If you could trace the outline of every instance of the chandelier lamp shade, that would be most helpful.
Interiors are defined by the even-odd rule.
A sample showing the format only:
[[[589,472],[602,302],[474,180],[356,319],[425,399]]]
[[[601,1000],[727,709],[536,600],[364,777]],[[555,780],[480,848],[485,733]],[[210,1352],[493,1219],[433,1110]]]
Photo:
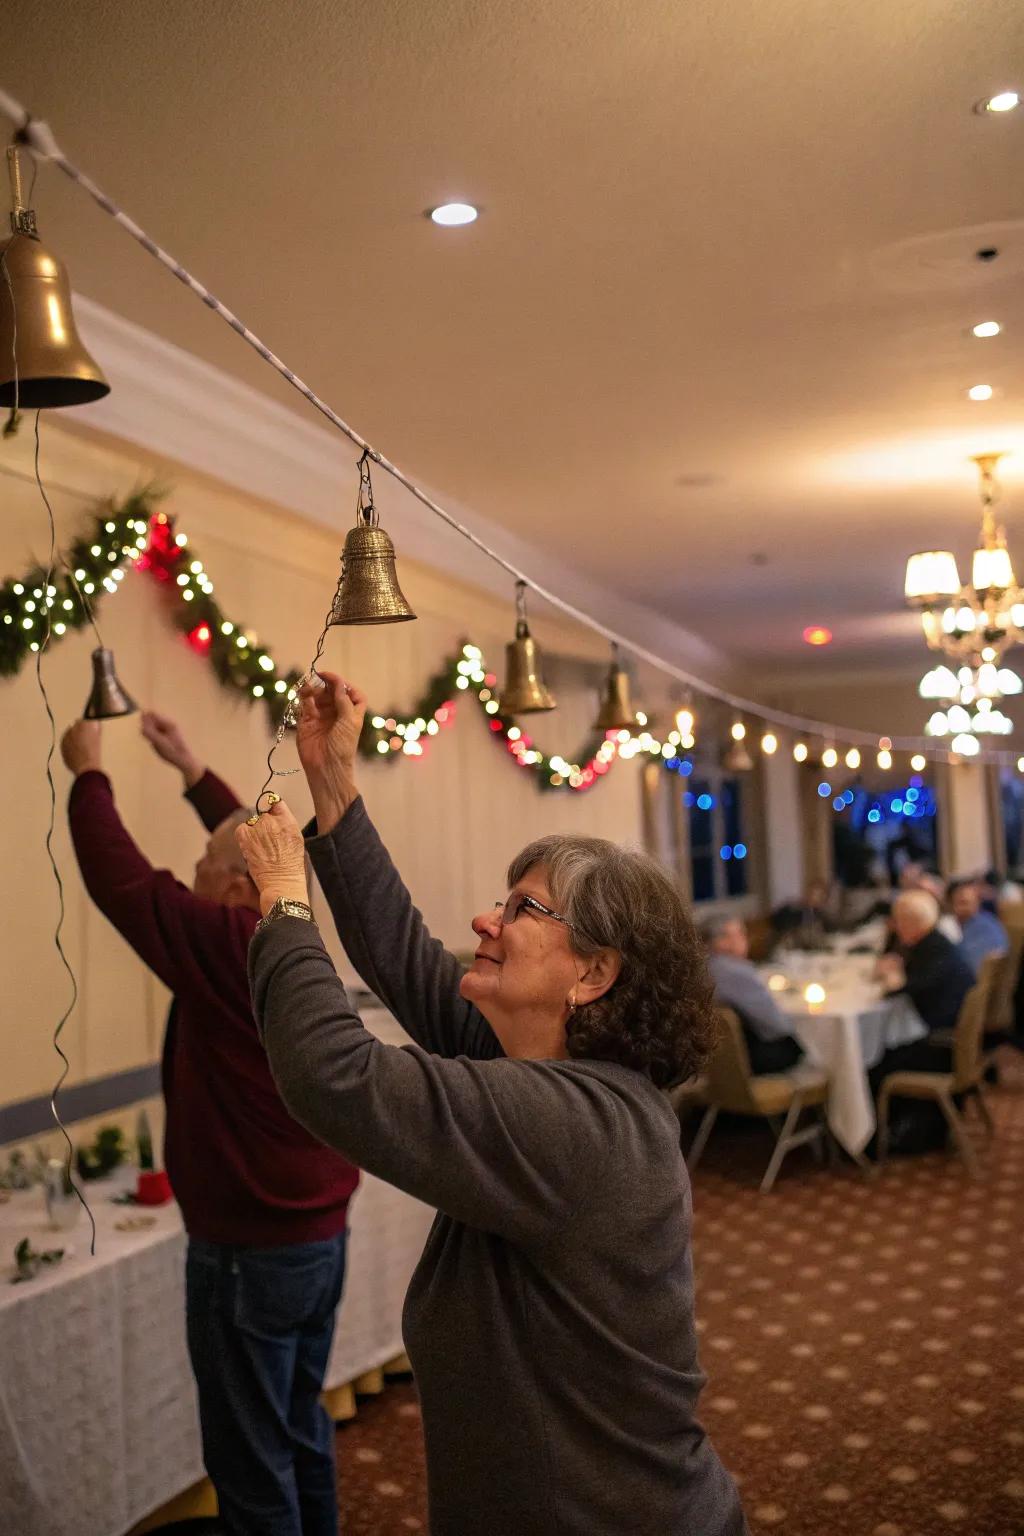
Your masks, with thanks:
[[[997,663],[1007,649],[1024,641],[1024,594],[1017,581],[1001,524],[997,523],[994,508],[1000,494],[995,470],[1003,453],[990,453],[973,456],[978,469],[982,517],[979,546],[973,552],[970,583],[962,585],[956,559],[951,551],[933,550],[914,554],[908,560],[905,584],[906,603],[920,612],[924,637],[929,648],[945,653],[951,660],[978,666],[983,663]]]

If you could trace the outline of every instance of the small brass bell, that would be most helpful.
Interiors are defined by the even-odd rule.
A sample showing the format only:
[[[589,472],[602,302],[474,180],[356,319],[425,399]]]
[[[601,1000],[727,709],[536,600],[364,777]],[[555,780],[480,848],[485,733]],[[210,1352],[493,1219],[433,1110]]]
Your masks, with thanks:
[[[11,236],[0,244],[0,407],[31,410],[80,405],[100,399],[109,392],[110,385],[80,339],[74,319],[68,275],[63,263],[38,240],[34,213],[21,207],[20,176],[15,148],[7,149],[12,188]]]
[[[557,704],[544,682],[539,649],[529,630],[525,606],[525,583],[519,581],[516,586],[517,620],[515,640],[506,645],[506,663],[505,686],[500,696],[502,713],[515,715],[552,710]]]
[[[92,720],[116,718],[137,712],[137,705],[123,687],[116,674],[112,650],[99,646],[92,653],[93,678],[92,687],[83,714],[83,719]]]
[[[754,766],[753,761],[747,748],[745,739],[733,739],[722,756],[722,765],[729,772],[747,772],[752,770]]]
[[[369,454],[365,452],[360,462],[360,484],[357,502],[357,524],[347,532],[342,555],[342,577],[332,607],[329,625],[393,623],[417,618],[399,587],[395,563],[395,549],[390,537],[379,525],[369,475]]]
[[[628,673],[619,665],[618,645],[612,644],[612,661],[606,682],[604,696],[594,724],[596,730],[608,730],[631,729],[636,726],[636,712],[632,706]]]

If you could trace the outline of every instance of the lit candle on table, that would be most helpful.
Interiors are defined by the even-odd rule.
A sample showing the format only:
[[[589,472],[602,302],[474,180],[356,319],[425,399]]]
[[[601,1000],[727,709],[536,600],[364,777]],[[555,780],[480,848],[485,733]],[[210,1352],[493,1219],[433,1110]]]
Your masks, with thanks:
[[[804,990],[804,999],[811,1012],[817,1012],[826,999],[825,989],[819,983],[809,983]]]
[[[773,992],[781,992],[786,990],[788,984],[785,976],[779,973],[769,975],[767,983],[769,990]]]

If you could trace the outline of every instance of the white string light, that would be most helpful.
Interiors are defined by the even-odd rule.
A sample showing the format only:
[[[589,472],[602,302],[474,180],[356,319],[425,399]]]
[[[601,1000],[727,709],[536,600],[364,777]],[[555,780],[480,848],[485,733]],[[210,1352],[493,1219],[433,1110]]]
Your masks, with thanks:
[[[772,708],[734,694],[700,678],[608,626],[539,583],[500,554],[432,498],[399,467],[374,448],[320,397],[226,306],[112,200],[101,188],[62,152],[48,123],[31,115],[17,99],[0,88],[0,110],[17,126],[16,138],[41,159],[48,160],[82,188],[116,222],[153,257],[208,306],[335,427],[435,515],[513,577],[571,619],[630,652],[659,671],[738,712],[751,714],[765,722],[801,735],[812,734],[833,741],[873,747],[877,739],[874,733],[842,727]],[[918,737],[894,738],[894,749],[919,752],[929,745]],[[986,754],[989,761],[1009,754]],[[177,541],[182,547],[187,540],[179,534]]]

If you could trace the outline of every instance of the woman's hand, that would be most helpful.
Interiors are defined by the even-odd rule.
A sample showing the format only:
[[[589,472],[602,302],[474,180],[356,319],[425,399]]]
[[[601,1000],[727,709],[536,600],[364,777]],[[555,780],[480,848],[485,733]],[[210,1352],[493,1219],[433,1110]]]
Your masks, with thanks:
[[[297,722],[297,748],[311,791],[320,834],[329,832],[339,821],[358,794],[355,782],[355,760],[366,708],[365,694],[333,673],[319,672],[324,686],[304,685],[299,691],[300,706]]]
[[[305,861],[305,849],[301,830],[292,812],[282,801],[278,801],[251,826],[247,821],[237,828],[236,837],[251,877],[259,892],[261,912],[265,915],[278,899],[284,898],[309,903]]]

